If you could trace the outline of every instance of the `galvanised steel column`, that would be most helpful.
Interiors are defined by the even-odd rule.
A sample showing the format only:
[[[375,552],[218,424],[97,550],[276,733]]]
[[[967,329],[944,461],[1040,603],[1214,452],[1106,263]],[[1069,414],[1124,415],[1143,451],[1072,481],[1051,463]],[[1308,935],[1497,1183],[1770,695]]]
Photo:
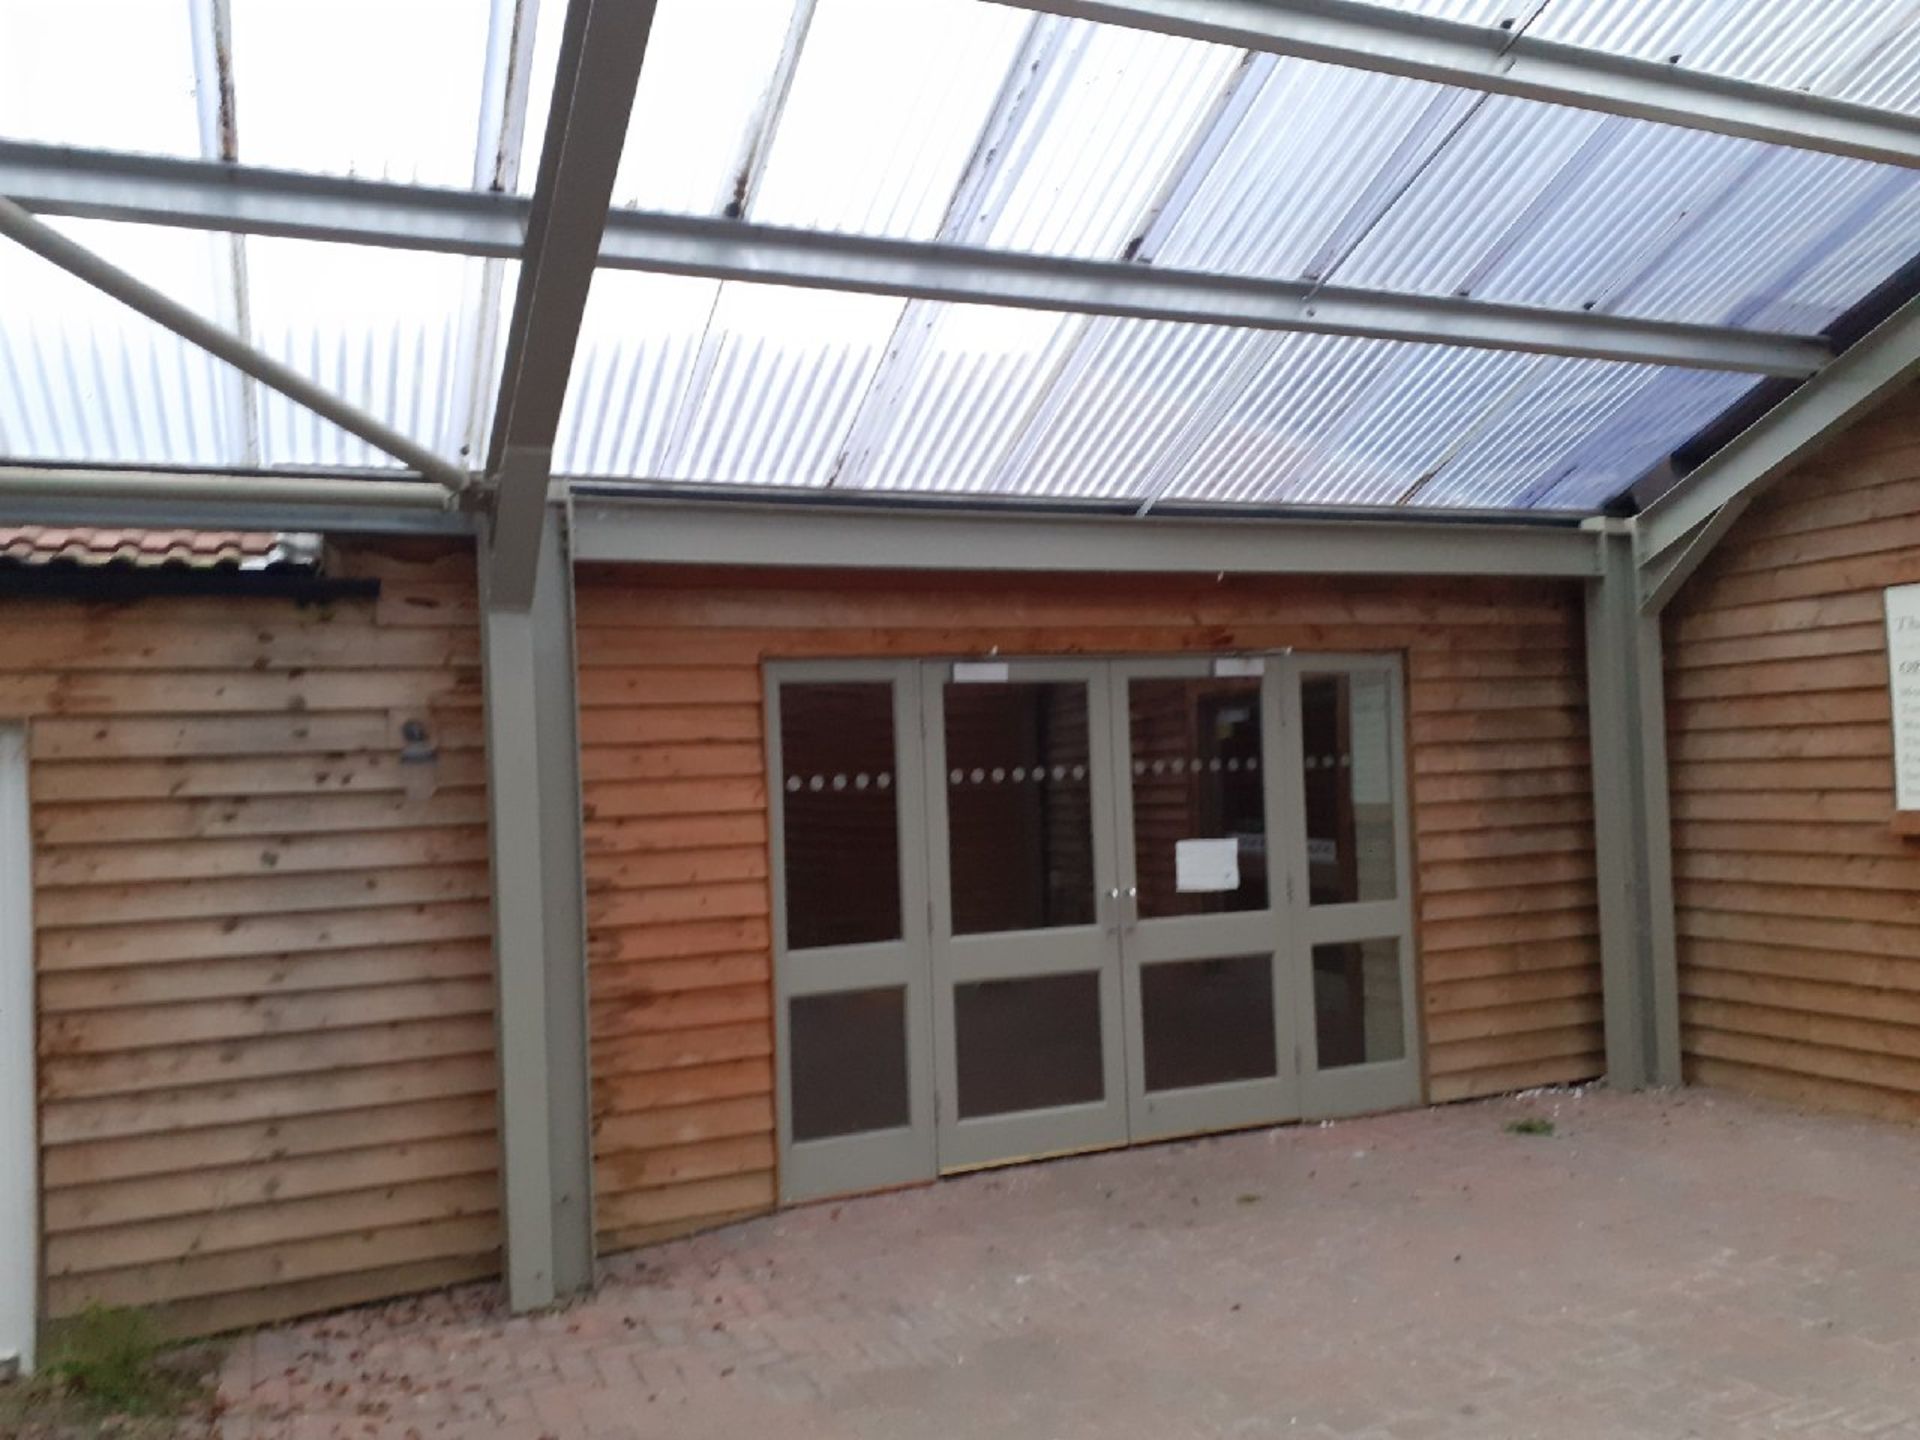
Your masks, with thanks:
[[[583,868],[571,572],[565,516],[556,514],[543,526],[532,593],[524,609],[501,602],[493,590],[493,548],[479,543],[483,662],[495,943],[496,1023],[506,1282],[511,1309],[524,1312],[592,1284],[593,1240]]]
[[[1641,614],[1638,570],[1631,521],[1590,521],[1602,554],[1602,575],[1586,582],[1586,642],[1607,1075],[1610,1084],[1622,1089],[1677,1085],[1681,1082],[1676,944],[1660,619]]]

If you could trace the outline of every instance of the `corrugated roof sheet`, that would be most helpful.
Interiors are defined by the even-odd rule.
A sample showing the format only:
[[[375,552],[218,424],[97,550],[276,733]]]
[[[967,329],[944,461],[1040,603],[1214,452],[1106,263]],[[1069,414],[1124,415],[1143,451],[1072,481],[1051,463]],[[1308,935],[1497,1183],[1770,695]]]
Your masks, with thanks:
[[[1489,27],[1525,26],[1530,36],[1782,88],[1794,89],[1900,112],[1920,114],[1920,12],[1901,0],[1617,0],[1439,0],[1367,0],[1387,8]]]
[[[1920,252],[1920,175],[1891,167],[963,0],[661,0],[614,201],[647,209],[1325,284],[1800,333],[1820,332]],[[649,481],[1162,502],[1593,509],[1749,389],[1750,377],[1507,353],[1075,316],[603,271],[595,279],[555,460],[564,474]],[[347,15],[316,0],[234,0],[231,133],[208,127],[208,60],[179,7],[137,7],[111,57],[75,65],[112,6],[0,1],[0,134],[192,155],[228,143],[240,159],[339,173],[529,188],[564,7],[541,6],[522,97],[535,118],[516,149],[508,111],[515,0],[422,0],[400,17],[362,0]],[[487,437],[514,266],[439,255],[63,221],[62,228],[448,457],[475,460]],[[386,465],[385,459],[19,252],[0,248],[0,452],[15,458],[257,467]],[[1392,7],[1920,114],[1920,5],[1904,0],[1397,0]],[[316,86],[336,94],[345,50],[382,35],[367,93],[354,113],[312,124]]]

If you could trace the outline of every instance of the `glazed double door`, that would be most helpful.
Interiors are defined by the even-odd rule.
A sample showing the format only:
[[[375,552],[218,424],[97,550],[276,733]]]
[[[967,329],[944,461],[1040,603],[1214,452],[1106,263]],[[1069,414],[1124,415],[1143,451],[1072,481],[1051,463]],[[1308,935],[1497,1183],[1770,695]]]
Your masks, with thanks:
[[[1101,661],[970,661],[779,667],[773,674],[776,861],[783,1193],[790,1198],[858,1190],[986,1164],[1416,1100],[1396,662],[1378,657],[1233,656]]]

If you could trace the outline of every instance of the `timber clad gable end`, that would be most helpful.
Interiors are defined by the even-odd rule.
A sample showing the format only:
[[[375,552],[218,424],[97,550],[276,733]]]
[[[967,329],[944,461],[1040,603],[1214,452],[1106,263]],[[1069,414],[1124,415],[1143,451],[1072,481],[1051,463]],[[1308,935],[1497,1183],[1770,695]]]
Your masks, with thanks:
[[[1676,597],[1666,620],[1674,865],[1684,1048],[1688,1078],[1796,1102],[1900,1118],[1920,1118],[1920,844],[1895,833],[1892,742],[1883,587],[1920,582],[1920,394],[1911,391],[1756,502]]]

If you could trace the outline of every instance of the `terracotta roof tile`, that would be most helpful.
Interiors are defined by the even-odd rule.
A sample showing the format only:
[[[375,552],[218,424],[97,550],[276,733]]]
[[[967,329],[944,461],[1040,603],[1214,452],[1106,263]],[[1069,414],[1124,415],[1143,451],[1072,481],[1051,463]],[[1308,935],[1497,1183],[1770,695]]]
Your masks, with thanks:
[[[31,526],[0,529],[0,559],[26,565],[69,564],[83,566],[125,565],[139,568],[178,567],[204,569],[227,567],[256,569],[283,563],[301,563],[312,558],[311,548],[297,543],[297,538],[273,532],[115,529]]]

